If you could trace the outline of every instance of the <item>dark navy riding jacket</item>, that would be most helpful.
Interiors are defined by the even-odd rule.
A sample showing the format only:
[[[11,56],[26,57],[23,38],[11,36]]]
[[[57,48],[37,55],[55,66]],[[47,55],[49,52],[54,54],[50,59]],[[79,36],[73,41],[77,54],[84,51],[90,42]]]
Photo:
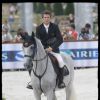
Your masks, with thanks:
[[[62,44],[63,40],[63,37],[62,39],[61,33],[58,27],[59,26],[55,24],[50,22],[49,28],[48,29],[48,33],[47,33],[45,28],[43,24],[43,23],[36,28],[36,37],[40,39],[44,47],[44,49],[50,46],[51,47],[53,48],[53,52],[57,52],[58,54],[59,50],[59,46]],[[55,38],[56,38],[56,41],[51,45],[48,44],[48,40],[52,39]]]

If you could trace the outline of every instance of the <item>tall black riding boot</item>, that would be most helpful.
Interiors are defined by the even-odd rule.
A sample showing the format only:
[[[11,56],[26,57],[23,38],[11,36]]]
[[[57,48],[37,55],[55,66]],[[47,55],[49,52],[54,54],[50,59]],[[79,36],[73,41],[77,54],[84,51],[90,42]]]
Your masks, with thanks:
[[[58,77],[59,79],[58,84],[58,88],[64,88],[65,87],[65,83],[63,81],[63,68],[59,68],[59,73]]]

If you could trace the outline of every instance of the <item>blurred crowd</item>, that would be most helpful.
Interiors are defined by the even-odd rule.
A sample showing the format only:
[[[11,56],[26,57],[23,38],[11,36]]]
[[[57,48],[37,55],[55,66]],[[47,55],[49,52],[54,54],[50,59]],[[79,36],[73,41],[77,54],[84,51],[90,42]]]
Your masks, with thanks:
[[[90,40],[98,40],[98,33],[92,33],[91,30],[91,24],[90,23],[86,23],[84,26],[84,27],[81,28],[80,31],[77,31],[75,27],[75,18],[73,14],[69,14],[69,17],[68,15],[66,19],[62,19],[60,23],[61,24],[60,27],[63,26],[62,28],[63,28],[61,32],[62,32],[63,39],[64,41],[77,40],[87,40],[85,41]]]
[[[62,27],[61,32],[62,36],[64,41],[71,41],[75,40],[73,41],[80,40],[87,40],[85,41],[90,40],[98,40],[98,33],[91,33],[91,27],[90,23],[86,23],[84,27],[83,26],[79,32],[78,32],[75,27],[75,18],[73,14],[69,14],[66,18],[66,19],[63,18],[59,20],[54,14],[53,12],[52,14],[52,19],[51,21],[56,24],[60,27]],[[18,8],[20,8],[16,5],[11,4],[10,6],[9,4],[9,15],[7,19],[6,18],[2,24],[2,43],[10,43],[14,42],[12,43],[20,42],[19,36],[18,36],[16,30],[13,29],[14,21],[16,20],[15,18],[15,14],[17,17],[18,12]],[[35,27],[38,25],[35,23],[33,23],[33,26]],[[14,31],[16,32],[16,33],[13,37],[12,33]]]
[[[18,12],[19,8],[18,5],[10,3],[8,9],[9,7],[8,11],[8,15],[9,14],[7,18],[6,18],[2,24],[2,43],[7,43],[18,42],[16,38],[17,36],[17,34],[13,36],[12,33],[18,31],[13,28],[13,27],[15,23],[16,17],[18,16]],[[4,11],[4,10],[3,9],[3,11]]]
[[[75,25],[76,24],[72,23],[66,27],[64,32],[62,32],[63,37],[64,41],[65,41],[69,40],[67,41],[71,40],[98,40],[98,34],[95,34],[91,33],[90,29],[91,31],[91,25],[88,23],[86,23],[84,27],[81,28],[80,32],[79,32],[75,29]]]

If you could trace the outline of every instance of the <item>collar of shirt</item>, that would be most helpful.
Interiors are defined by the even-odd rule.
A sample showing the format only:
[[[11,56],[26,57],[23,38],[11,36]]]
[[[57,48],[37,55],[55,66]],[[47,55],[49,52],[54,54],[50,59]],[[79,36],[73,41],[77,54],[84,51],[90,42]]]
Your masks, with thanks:
[[[44,24],[44,27],[47,28],[49,27],[49,23],[48,25]]]
[[[44,26],[46,30],[47,34],[48,32],[49,24],[47,25],[44,24]]]

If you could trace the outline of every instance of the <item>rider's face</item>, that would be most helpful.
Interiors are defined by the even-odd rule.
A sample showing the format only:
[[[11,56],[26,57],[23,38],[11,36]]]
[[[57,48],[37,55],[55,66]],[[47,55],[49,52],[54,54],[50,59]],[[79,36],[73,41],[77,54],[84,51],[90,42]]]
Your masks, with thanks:
[[[49,24],[51,19],[50,15],[48,14],[44,14],[43,17],[43,23],[45,24]]]

